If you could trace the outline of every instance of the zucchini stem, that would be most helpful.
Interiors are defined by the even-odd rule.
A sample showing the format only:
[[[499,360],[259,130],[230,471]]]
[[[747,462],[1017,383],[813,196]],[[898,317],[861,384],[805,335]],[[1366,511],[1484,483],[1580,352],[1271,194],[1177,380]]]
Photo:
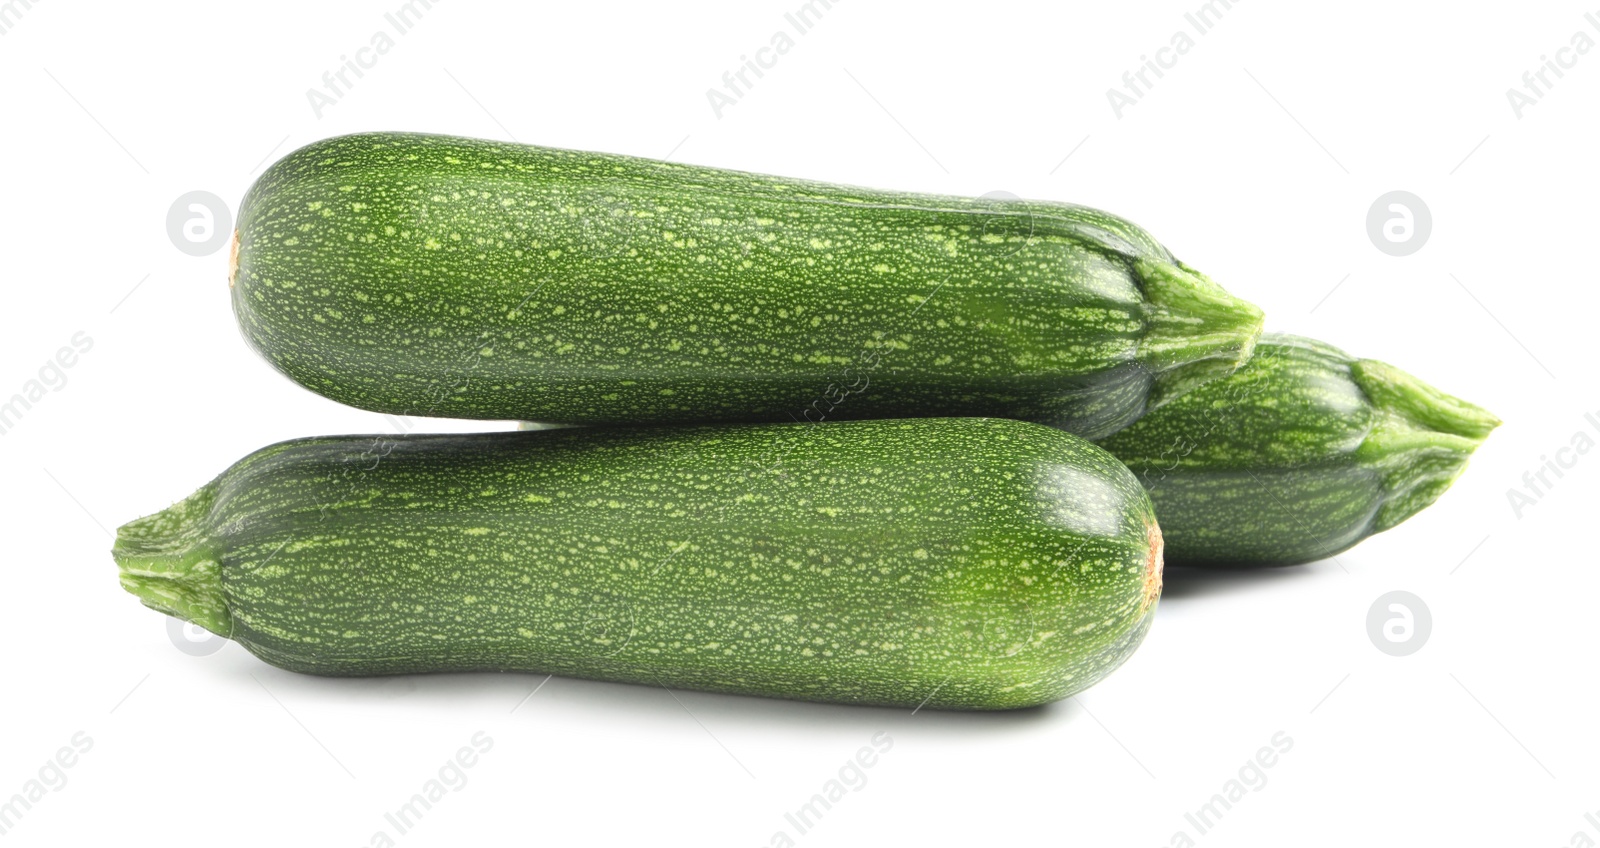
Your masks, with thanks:
[[[1139,363],[1155,375],[1145,411],[1154,409],[1204,383],[1227,376],[1249,360],[1264,324],[1264,314],[1259,308],[1228,293],[1209,278],[1182,263],[1139,258],[1133,262],[1149,303],[1146,332],[1137,354]]]
[[[1358,360],[1351,365],[1351,376],[1376,408],[1376,420],[1356,454],[1361,460],[1383,476],[1384,500],[1374,519],[1374,532],[1390,529],[1434,502],[1464,471],[1473,452],[1502,421],[1487,410],[1446,393],[1393,366],[1373,360]]]
[[[207,532],[216,486],[214,481],[170,508],[119,527],[112,554],[119,567],[121,585],[150,608],[200,626],[225,638],[231,637],[234,624],[222,591],[218,559]]]

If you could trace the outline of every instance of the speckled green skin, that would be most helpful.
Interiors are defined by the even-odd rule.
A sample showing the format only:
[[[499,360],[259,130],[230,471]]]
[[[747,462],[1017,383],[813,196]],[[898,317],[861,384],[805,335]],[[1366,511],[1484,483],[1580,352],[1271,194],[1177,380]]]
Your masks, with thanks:
[[[1100,211],[1046,202],[892,193],[610,155],[427,135],[376,133],[323,140],[287,155],[265,172],[240,205],[233,303],[247,340],[273,365],[307,388],[356,407],[405,415],[598,423],[829,420],[890,417],[992,415],[1047,423],[1087,437],[1106,435],[1195,385],[1228,373],[1246,357],[1261,327],[1261,313],[1177,261],[1142,229]]]
[[[230,636],[271,665],[324,676],[480,670],[525,671],[820,701],[962,709],[1018,708],[1063,698],[1098,681],[1130,656],[1149,626],[1160,585],[1159,537],[1148,498],[1133,476],[1102,449],[1056,429],[1003,419],[911,419],[788,425],[614,428],[401,437],[352,436],[288,441],[249,455],[183,503],[120,528],[115,550],[124,586],[151,606]]]
[[[1464,469],[1471,453],[1500,421],[1483,409],[1443,393],[1384,363],[1352,358],[1336,348],[1308,339],[1270,334],[1262,336],[1252,360],[1228,378],[1201,387],[1099,443],[1129,466],[1152,493],[1166,543],[1166,560],[1174,565],[1241,566],[1296,564],[1333,556],[1372,534],[1389,529],[1435,501]]]

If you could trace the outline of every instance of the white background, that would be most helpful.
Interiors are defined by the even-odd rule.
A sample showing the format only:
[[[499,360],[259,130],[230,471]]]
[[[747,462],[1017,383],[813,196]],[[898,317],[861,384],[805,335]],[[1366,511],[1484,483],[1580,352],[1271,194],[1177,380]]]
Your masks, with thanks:
[[[1567,845],[1581,833],[1600,842],[1595,720],[1594,523],[1600,455],[1584,456],[1518,517],[1506,495],[1581,430],[1600,440],[1583,413],[1600,411],[1593,371],[1599,50],[1583,56],[1519,119],[1505,93],[1581,30],[1600,41],[1579,2],[1514,5],[1239,3],[1119,119],[1105,93],[1173,37],[1200,0],[1130,4],[888,4],[841,0],[719,119],[705,93],[781,30],[799,1],[637,5],[439,2],[402,36],[383,17],[402,2],[84,3],[13,0],[0,37],[0,305],[0,400],[19,390],[79,330],[94,347],[0,439],[2,520],[0,800],[19,790],[80,730],[94,745],[4,836],[6,844],[363,845],[478,730],[494,746],[398,845],[623,843],[766,846],[780,830],[802,845],[1030,844],[1169,845],[1180,831],[1200,845],[1375,844]],[[108,549],[116,525],[169,505],[251,450],[296,435],[393,431],[383,418],[325,401],[279,377],[240,342],[229,307],[224,252],[196,259],[177,250],[166,233],[167,209],[185,191],[208,190],[235,204],[265,163],[320,137],[379,128],[430,131],[606,151],[880,187],[975,195],[994,190],[1101,206],[1145,225],[1183,258],[1266,310],[1271,328],[1309,334],[1399,365],[1504,417],[1466,475],[1433,509],[1329,562],[1251,573],[1173,572],[1146,645],[1125,667],[1080,697],[1039,711],[978,715],[825,706],[576,681],[510,674],[330,681],[278,672],[234,645],[198,659],[175,648],[162,620],[119,589]],[[1397,259],[1375,249],[1364,223],[1374,198],[1396,188],[1417,193],[1432,210],[1433,235],[1417,254]],[[1433,611],[1431,639],[1409,658],[1381,654],[1366,635],[1367,607],[1393,589],[1414,591]],[[879,731],[894,739],[863,785],[802,836],[785,820]],[[1186,820],[1280,730],[1294,747],[1205,835]],[[382,29],[396,44],[319,119],[305,94]],[[496,427],[482,422],[425,422],[438,430]]]

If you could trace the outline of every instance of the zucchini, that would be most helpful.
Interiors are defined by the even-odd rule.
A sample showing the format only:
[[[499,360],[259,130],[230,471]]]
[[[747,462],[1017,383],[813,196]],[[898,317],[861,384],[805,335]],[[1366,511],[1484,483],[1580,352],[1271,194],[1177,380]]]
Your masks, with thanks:
[[[1229,373],[1249,355],[1263,315],[1177,260],[1139,227],[1105,213],[1065,204],[876,191],[612,155],[420,134],[368,133],[319,141],[289,154],[266,170],[241,203],[230,272],[233,306],[246,339],[275,367],[308,389],[355,407],[403,415],[602,424],[996,415],[1045,423],[1088,437],[1107,435],[1193,386]]]
[[[1166,538],[1168,562],[1181,565],[1242,566],[1296,564],[1333,556],[1373,534],[1392,528],[1434,502],[1464,470],[1471,454],[1500,421],[1486,410],[1447,394],[1386,363],[1352,357],[1327,344],[1294,336],[1264,335],[1251,361],[1231,376],[1197,389],[1099,443],[1125,463],[1149,489]]]
[[[961,709],[1003,709],[1041,704],[1081,691],[1122,663],[1143,639],[1161,588],[1161,539],[1148,497],[1131,474],[1100,448],[1056,429],[1005,419],[906,419],[848,422],[561,430],[397,437],[348,436],[287,441],[245,457],[185,501],[119,528],[113,551],[124,587],[149,606],[233,639],[267,663],[293,671],[338,676],[475,670],[522,671],[819,701]]]

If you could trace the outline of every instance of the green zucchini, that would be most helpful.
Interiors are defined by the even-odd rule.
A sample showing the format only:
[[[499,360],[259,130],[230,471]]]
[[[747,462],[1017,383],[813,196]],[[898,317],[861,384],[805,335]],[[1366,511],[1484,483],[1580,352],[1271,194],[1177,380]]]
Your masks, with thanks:
[[[149,606],[232,638],[267,663],[293,671],[338,676],[469,670],[523,671],[820,701],[962,709],[1022,708],[1066,697],[1096,682],[1130,656],[1148,628],[1161,586],[1161,541],[1148,497],[1131,474],[1100,448],[1056,429],[1006,419],[907,419],[848,422],[635,428],[574,428],[539,432],[302,439],[265,448],[243,459],[185,501],[119,528],[113,552],[125,587]]]
[[[1108,214],[1067,204],[878,191],[618,156],[419,134],[373,133],[323,140],[289,154],[266,170],[240,205],[230,276],[233,304],[245,337],[274,367],[311,390],[355,407],[403,415],[588,423],[808,420],[937,416],[999,416],[1049,424],[1089,438],[1110,433],[1193,386],[1226,374],[1248,357],[1263,315],[1177,260],[1142,229]]]
[[[1331,345],[1294,336],[1263,335],[1250,362],[1229,377],[1197,389],[1099,443],[1126,464],[1150,490],[1166,541],[1168,562],[1181,565],[1242,566],[1296,564],[1333,556],[1375,533],[1390,529],[1434,502],[1464,470],[1471,454],[1501,421],[1484,409],[1442,392],[1386,363],[1351,357]]]

